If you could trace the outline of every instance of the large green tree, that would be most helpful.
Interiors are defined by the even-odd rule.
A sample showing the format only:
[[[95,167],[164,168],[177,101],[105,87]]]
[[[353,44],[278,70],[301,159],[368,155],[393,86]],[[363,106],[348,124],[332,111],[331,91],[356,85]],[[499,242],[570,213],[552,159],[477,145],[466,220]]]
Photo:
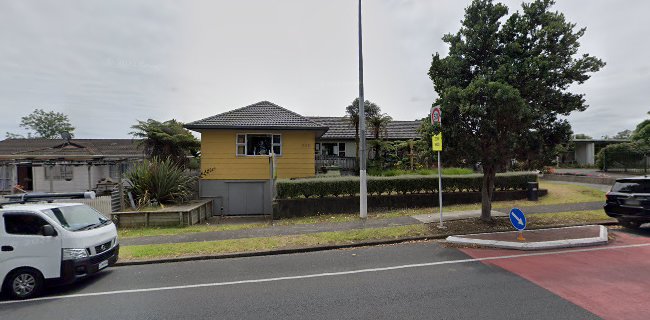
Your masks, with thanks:
[[[182,123],[175,120],[174,119],[162,122],[151,119],[145,121],[138,120],[137,124],[132,126],[133,131],[130,133],[137,138],[141,138],[145,148],[145,152],[152,157],[157,157],[162,159],[169,158],[179,165],[186,167],[189,161],[188,156],[198,156],[200,148],[200,141],[192,135],[190,131],[184,128]]]
[[[636,129],[631,133],[630,138],[633,141],[650,147],[650,119],[646,119],[637,125]],[[647,113],[650,115],[650,112]]]
[[[439,97],[435,103],[443,109],[443,133],[446,149],[452,149],[462,154],[465,160],[471,163],[480,162],[483,169],[482,200],[482,220],[491,220],[491,203],[496,172],[504,169],[509,161],[517,156],[520,151],[547,145],[546,137],[553,132],[564,131],[564,140],[569,139],[566,129],[568,124],[559,118],[574,111],[584,111],[587,107],[583,95],[569,92],[569,86],[582,83],[590,77],[589,73],[598,71],[605,64],[600,60],[587,54],[578,55],[579,39],[586,29],[576,29],[576,25],[567,21],[562,13],[551,11],[552,0],[539,0],[522,6],[522,11],[508,16],[508,9],[505,5],[488,0],[474,0],[466,9],[460,30],[455,34],[446,34],[443,39],[449,46],[449,54],[443,58],[437,52],[433,58],[429,73]]]
[[[62,133],[66,132],[73,136],[73,132],[75,129],[71,124],[68,116],[62,113],[53,111],[45,111],[42,109],[35,109],[32,113],[21,118],[20,127],[28,129],[27,138],[40,138],[51,139],[60,138]],[[22,135],[8,132],[6,134],[6,138],[26,138]]]

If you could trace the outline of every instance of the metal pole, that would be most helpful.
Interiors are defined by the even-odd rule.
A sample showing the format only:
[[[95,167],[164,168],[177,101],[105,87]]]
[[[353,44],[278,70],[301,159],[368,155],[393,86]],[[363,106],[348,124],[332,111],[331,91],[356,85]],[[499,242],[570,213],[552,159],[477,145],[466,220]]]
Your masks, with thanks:
[[[118,188],[120,205],[119,207],[119,211],[123,211],[125,208],[124,188],[123,183],[123,170],[122,161],[118,161],[120,162],[116,162],[116,163],[118,167],[119,179],[118,178],[119,184]]]
[[[367,218],[367,188],[366,165],[366,135],[365,112],[365,104],[363,82],[363,67],[362,44],[362,13],[361,0],[358,0],[358,31],[359,53],[359,116],[360,138],[359,156],[360,162],[360,217],[364,219]]]
[[[438,191],[439,197],[439,207],[440,211],[439,228],[444,228],[443,221],[442,197],[442,180],[441,159],[441,152],[439,151],[437,152],[438,156],[438,165],[439,185],[439,193]]]

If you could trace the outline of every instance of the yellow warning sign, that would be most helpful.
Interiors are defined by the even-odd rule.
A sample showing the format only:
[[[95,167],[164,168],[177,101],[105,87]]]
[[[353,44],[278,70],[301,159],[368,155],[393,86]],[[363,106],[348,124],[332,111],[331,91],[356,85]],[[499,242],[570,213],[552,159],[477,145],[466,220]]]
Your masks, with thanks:
[[[432,135],[432,150],[435,151],[442,151],[442,133],[439,133],[435,135]]]

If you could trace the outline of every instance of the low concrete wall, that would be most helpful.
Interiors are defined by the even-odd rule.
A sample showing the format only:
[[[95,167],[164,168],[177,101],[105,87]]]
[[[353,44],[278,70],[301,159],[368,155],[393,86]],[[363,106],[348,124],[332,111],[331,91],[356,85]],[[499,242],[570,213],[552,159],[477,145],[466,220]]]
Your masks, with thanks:
[[[557,181],[561,181],[574,182],[594,184],[613,185],[617,178],[613,177],[598,177],[590,176],[568,175],[548,174],[544,174],[541,178],[542,180]]]
[[[203,222],[212,215],[212,200],[195,200],[183,205],[173,206],[168,206],[162,209],[153,211],[133,211],[115,212],[111,214],[111,218],[118,227],[151,227],[174,226],[182,226],[191,225]]]
[[[276,219],[323,214],[352,213],[359,212],[359,196],[351,197],[314,198],[302,199],[279,199],[274,202],[274,209],[273,218]],[[383,195],[376,195],[368,196],[368,211],[378,211],[384,209],[419,208],[426,207],[434,207],[438,205],[438,193],[429,193],[425,194]],[[453,193],[443,193],[443,205],[477,203],[481,201],[481,192],[455,192]],[[523,199],[527,199],[527,191],[496,191],[494,195],[494,201],[502,201]],[[538,194],[540,197],[545,195],[549,192],[544,189],[539,189]]]

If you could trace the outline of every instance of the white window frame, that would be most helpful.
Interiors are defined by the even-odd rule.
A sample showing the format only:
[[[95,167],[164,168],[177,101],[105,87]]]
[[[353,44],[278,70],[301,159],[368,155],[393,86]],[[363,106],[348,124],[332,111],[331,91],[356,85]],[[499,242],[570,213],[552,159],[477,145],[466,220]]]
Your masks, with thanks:
[[[280,149],[280,153],[274,155],[277,157],[283,156],[283,150],[282,143],[283,139],[282,134],[278,133],[268,133],[262,132],[260,133],[236,133],[235,138],[235,155],[238,157],[268,157],[271,155],[248,155],[248,135],[263,135],[270,136],[271,140],[271,152],[273,152],[274,147],[278,146]],[[273,139],[275,135],[280,137],[280,143],[275,143]],[[239,149],[240,145],[244,147],[244,154],[239,154]],[[244,142],[242,143],[239,142],[239,136],[244,135]]]

